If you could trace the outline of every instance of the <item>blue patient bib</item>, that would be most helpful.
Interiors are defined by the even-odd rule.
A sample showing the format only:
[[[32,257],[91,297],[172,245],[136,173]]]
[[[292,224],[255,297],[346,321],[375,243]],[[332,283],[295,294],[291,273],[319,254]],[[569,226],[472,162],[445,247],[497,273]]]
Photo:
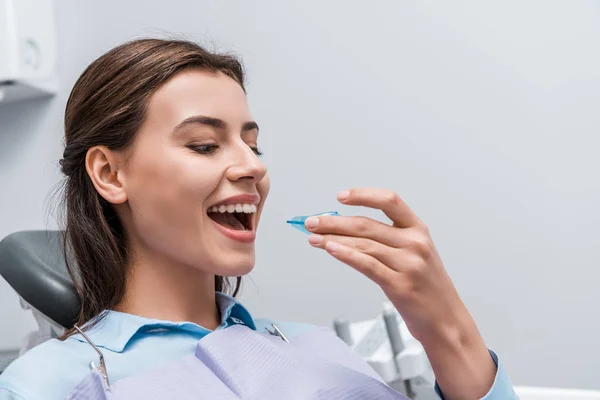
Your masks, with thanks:
[[[82,380],[67,399],[74,400],[125,400],[148,399],[157,400],[178,399],[182,400],[213,399],[256,399],[265,400],[272,399],[303,400],[309,399],[346,400],[375,400],[408,399],[384,383],[371,368],[329,329],[313,329],[295,337],[288,343],[275,336],[260,333],[243,325],[236,325],[229,328],[213,332],[199,341],[194,354],[180,360],[140,374],[119,380],[107,390],[102,377],[97,371],[93,371]]]

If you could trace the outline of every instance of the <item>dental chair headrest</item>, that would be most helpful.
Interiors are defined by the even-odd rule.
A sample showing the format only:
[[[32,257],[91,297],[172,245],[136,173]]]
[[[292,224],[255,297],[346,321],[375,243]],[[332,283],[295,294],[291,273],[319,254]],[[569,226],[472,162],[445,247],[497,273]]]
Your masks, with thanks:
[[[80,308],[80,303],[74,289],[73,283],[67,271],[63,249],[63,242],[64,232],[58,231],[24,231],[11,234],[0,241],[0,274],[17,293],[29,304],[55,322],[66,328],[71,328],[77,320]]]

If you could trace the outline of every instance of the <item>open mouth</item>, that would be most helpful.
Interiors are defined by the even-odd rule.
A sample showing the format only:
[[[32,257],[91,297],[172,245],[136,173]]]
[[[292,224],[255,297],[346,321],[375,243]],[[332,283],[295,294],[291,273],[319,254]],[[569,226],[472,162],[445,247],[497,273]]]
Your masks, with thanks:
[[[258,209],[255,204],[229,204],[227,205],[223,205],[210,207],[208,211],[208,216],[214,221],[220,225],[232,230],[241,231],[252,231],[253,227],[253,217]]]

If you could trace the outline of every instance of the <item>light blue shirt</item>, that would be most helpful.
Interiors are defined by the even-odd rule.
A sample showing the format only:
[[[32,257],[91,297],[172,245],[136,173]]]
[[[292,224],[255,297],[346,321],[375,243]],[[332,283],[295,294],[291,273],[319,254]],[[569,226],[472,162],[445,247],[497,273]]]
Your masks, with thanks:
[[[111,384],[119,380],[179,359],[194,353],[198,341],[212,331],[190,322],[174,322],[151,319],[113,311],[109,311],[100,323],[86,333],[93,343],[100,348],[104,357],[108,376]],[[81,335],[74,335],[63,341],[55,339],[46,342],[34,348],[13,362],[0,377],[0,400],[44,400],[65,399],[73,389],[89,372],[89,364],[92,360],[98,365],[98,355]],[[222,322],[217,329],[223,329],[236,324],[242,324],[262,332],[272,322],[269,320],[253,319],[248,310],[233,298],[217,292],[217,303],[221,313]],[[494,385],[484,400],[508,400],[517,398],[502,365],[493,353],[498,369]],[[294,323],[276,323],[289,339],[314,327],[310,325]]]

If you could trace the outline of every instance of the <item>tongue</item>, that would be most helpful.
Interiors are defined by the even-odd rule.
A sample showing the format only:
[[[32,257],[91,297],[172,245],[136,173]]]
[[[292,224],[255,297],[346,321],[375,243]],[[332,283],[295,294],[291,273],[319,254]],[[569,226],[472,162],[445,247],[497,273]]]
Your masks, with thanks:
[[[244,225],[231,213],[222,213],[210,213],[210,217],[216,222],[222,225],[231,229],[238,230],[245,230]]]

